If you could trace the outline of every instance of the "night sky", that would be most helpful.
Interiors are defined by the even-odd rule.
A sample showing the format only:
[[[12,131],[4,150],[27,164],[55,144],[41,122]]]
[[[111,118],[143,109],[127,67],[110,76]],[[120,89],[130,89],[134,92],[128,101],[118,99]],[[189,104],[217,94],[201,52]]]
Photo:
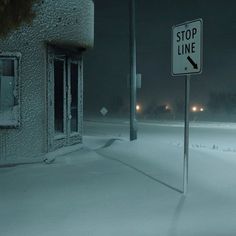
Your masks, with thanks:
[[[173,77],[171,74],[171,26],[187,21],[199,18],[203,18],[203,74],[191,77],[191,104],[196,103],[207,104],[208,100],[209,94],[215,91],[228,92],[236,92],[236,17],[235,13],[236,5],[236,1],[230,0],[223,1],[195,0],[147,0],[136,0],[136,27],[137,49],[137,72],[142,73],[142,88],[138,92],[138,96],[137,100],[145,107],[148,103],[153,102],[160,104],[167,103],[171,105],[175,100],[184,100],[184,77]],[[102,106],[109,107],[112,100],[116,97],[121,97],[129,104],[129,91],[127,87],[127,75],[129,72],[129,21],[128,0],[95,0],[95,44],[94,49],[86,53],[84,66],[85,66],[84,82],[85,86],[85,111],[99,111]]]

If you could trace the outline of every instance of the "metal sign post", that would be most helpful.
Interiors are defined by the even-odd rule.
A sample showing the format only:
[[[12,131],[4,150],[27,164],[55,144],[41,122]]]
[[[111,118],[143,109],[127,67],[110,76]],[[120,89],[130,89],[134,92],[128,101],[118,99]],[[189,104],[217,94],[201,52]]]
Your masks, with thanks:
[[[188,184],[188,169],[189,151],[189,107],[190,89],[190,75],[187,75],[185,79],[185,118],[184,137],[184,161],[183,174],[183,192],[185,196],[187,194]]]
[[[172,27],[172,66],[171,70],[173,76],[178,76],[185,75],[185,116],[184,139],[184,154],[183,177],[183,194],[186,195],[188,190],[188,175],[189,153],[189,120],[190,100],[189,102],[190,94],[190,79],[191,75],[196,74],[200,74],[202,71],[202,37],[203,39],[202,28],[203,23],[202,19],[196,19],[198,20],[189,21]]]

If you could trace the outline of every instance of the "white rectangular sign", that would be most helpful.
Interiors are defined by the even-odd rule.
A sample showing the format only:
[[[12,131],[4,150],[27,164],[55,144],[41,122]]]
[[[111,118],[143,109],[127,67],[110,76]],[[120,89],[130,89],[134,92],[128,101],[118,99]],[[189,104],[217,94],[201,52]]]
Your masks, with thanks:
[[[194,74],[198,74],[202,72],[202,44],[203,32],[202,34],[203,23],[202,19],[197,19],[197,20],[186,22],[172,27],[172,75],[181,75]]]

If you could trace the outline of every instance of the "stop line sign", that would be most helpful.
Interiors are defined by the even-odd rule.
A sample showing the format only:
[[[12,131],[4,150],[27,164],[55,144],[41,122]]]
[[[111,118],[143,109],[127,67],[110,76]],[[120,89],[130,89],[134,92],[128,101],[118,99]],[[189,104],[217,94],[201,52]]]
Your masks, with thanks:
[[[194,74],[198,74],[202,72],[202,47],[203,45],[202,40],[203,36],[202,31],[203,26],[202,19],[197,19],[197,20],[186,22],[172,27],[172,75],[181,75]]]

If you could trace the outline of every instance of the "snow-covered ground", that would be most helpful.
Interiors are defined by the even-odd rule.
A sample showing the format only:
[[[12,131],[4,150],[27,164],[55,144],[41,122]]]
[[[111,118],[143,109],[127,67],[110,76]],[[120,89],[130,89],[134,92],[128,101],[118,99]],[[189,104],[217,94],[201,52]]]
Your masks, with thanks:
[[[137,141],[128,142],[128,122],[113,123],[95,122],[85,122],[85,132],[84,145],[70,153],[57,156],[54,162],[50,164],[38,164],[0,169],[0,235],[6,236],[51,235],[113,236],[236,236],[236,144],[235,140],[236,132],[236,124],[196,123],[191,126],[190,133],[190,152],[189,191],[186,197],[181,195],[182,183],[183,151],[183,126],[179,123],[151,123],[143,122],[139,124],[139,137]]]

